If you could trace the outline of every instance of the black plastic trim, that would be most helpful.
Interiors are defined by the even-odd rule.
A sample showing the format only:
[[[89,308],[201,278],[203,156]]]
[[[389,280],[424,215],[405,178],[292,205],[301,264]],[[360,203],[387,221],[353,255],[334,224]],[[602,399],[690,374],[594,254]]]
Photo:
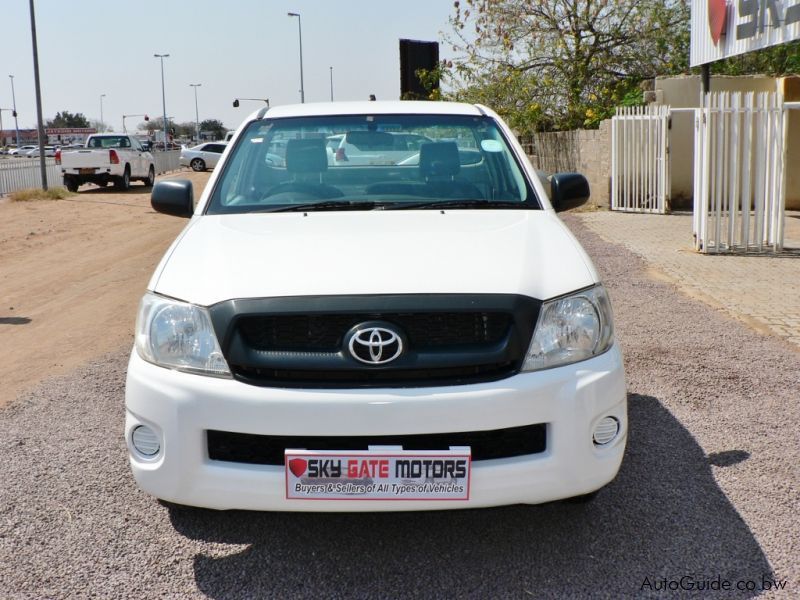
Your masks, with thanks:
[[[285,436],[263,435],[207,430],[206,437],[209,459],[214,460],[250,464],[283,465],[285,449],[332,450],[350,451],[355,450],[367,450],[370,445],[402,446],[404,450],[445,450],[457,446],[470,446],[473,462],[539,454],[545,451],[547,446],[547,424],[534,424],[511,428],[483,431],[373,436]]]

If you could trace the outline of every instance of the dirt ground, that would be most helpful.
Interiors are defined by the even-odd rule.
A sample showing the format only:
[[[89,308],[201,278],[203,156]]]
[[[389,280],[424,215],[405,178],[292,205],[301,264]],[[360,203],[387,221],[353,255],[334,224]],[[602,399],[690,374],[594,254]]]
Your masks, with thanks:
[[[150,190],[135,182],[126,193],[90,186],[82,186],[77,195],[64,200],[15,202],[0,197],[0,407],[47,377],[64,373],[92,358],[132,342],[137,305],[155,267],[166,249],[188,221],[184,219],[158,214],[150,206]],[[206,184],[209,174],[184,171],[167,174],[159,178],[184,178],[193,181],[197,199]]]

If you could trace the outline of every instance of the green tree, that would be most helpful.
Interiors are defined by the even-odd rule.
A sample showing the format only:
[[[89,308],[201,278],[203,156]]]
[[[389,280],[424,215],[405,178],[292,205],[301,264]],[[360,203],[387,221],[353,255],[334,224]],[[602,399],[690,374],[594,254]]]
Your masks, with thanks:
[[[206,132],[210,131],[213,132],[215,139],[224,139],[227,130],[223,123],[216,119],[208,119],[201,121],[200,126],[201,132]]]
[[[46,121],[44,126],[47,128],[88,128],[90,125],[88,119],[81,113],[77,113],[73,114],[68,111],[61,111],[63,112],[58,112],[54,118]]]
[[[191,122],[173,123],[170,125],[175,128],[175,135],[178,137],[189,138],[193,137],[195,133],[196,125],[194,121]]]
[[[731,57],[711,64],[711,74],[730,75],[765,74],[765,75],[778,76],[800,73],[800,40],[789,43],[771,47],[741,55]]]
[[[450,77],[454,99],[485,102],[509,119],[517,129],[567,129],[594,125],[629,93],[641,79],[688,70],[689,6],[686,0],[456,0],[451,21],[454,36],[450,40],[460,57],[456,59]]]

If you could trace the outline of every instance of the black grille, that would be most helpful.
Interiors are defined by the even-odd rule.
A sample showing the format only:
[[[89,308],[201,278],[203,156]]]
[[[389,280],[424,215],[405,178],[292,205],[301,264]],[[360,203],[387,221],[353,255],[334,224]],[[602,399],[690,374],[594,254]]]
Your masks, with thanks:
[[[461,385],[502,379],[516,373],[515,363],[506,362],[497,364],[460,366],[430,369],[387,369],[383,370],[353,369],[344,370],[338,369],[309,370],[303,369],[274,369],[233,366],[233,373],[237,379],[253,385],[286,387],[329,388],[353,388],[382,386],[391,387],[425,387],[443,385]]]
[[[406,335],[412,347],[419,350],[480,344],[496,344],[506,336],[511,323],[511,315],[500,313],[474,312],[461,313],[452,312],[430,313],[337,314],[248,316],[239,319],[238,326],[246,341],[253,348],[263,351],[334,352],[341,348],[345,333],[355,325],[363,322],[378,320],[397,325]]]
[[[235,378],[252,385],[287,387],[422,387],[495,381],[519,372],[542,302],[530,297],[506,294],[408,294],[401,295],[306,296],[236,299],[218,303],[209,310],[222,351]],[[357,326],[376,325],[396,330],[403,343],[403,352],[389,363],[370,364],[350,350],[348,340]]]
[[[285,449],[332,450],[350,451],[355,450],[368,450],[369,445],[384,445],[401,446],[405,450],[446,450],[453,446],[470,446],[473,461],[479,461],[537,454],[546,451],[546,424],[535,424],[526,426],[488,431],[379,436],[273,436],[237,433],[211,430],[206,431],[209,459],[230,462],[269,465],[283,465]]]

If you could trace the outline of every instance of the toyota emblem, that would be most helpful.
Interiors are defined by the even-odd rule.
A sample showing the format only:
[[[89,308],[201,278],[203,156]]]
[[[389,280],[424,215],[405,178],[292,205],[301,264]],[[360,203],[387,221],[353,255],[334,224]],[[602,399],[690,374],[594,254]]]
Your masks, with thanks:
[[[404,348],[402,339],[399,333],[392,329],[388,325],[382,326],[367,324],[362,324],[355,327],[349,339],[348,348],[351,356],[360,362],[371,365],[379,365],[388,363],[398,358],[402,353]]]

